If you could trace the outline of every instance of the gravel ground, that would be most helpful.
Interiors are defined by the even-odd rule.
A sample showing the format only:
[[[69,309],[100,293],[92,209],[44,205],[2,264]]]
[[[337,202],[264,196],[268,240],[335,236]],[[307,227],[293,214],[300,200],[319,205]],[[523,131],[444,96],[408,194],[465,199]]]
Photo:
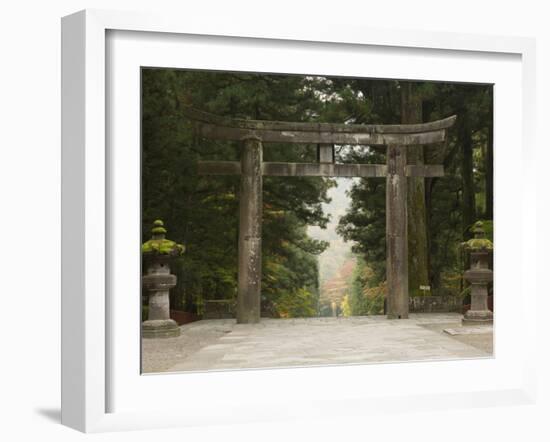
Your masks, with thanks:
[[[492,355],[493,355],[493,338],[492,327],[489,327],[492,332],[475,334],[454,335],[450,335],[444,332],[444,329],[451,328],[458,328],[462,327],[461,323],[452,323],[432,324],[422,325],[422,326],[439,334],[443,334],[448,337],[456,340]]]
[[[452,338],[486,352],[493,355],[493,333],[485,333],[487,334],[463,335],[459,335],[451,336]]]
[[[410,319],[389,321],[383,316],[336,318],[278,319],[263,319],[259,324],[237,325],[233,319],[223,320],[202,320],[182,326],[180,338],[142,339],[142,372],[146,373],[280,367],[421,360],[442,360],[482,357],[490,357],[493,353],[493,339],[492,326],[486,330],[471,330],[470,334],[449,335],[443,329],[461,329],[461,314],[412,314]]]
[[[142,373],[149,373],[162,372],[166,371],[180,361],[204,347],[214,343],[221,337],[230,332],[232,328],[233,320],[220,320],[212,321],[204,320],[198,322],[187,324],[180,327],[181,331],[181,335],[176,338],[152,339],[142,339]]]

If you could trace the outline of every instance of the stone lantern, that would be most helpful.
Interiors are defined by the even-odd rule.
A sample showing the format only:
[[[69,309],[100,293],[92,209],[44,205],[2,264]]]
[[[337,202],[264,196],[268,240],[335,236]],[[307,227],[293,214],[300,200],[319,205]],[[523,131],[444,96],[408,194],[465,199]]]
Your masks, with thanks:
[[[152,238],[141,246],[147,273],[142,277],[142,287],[148,294],[148,318],[142,324],[142,334],[143,338],[174,337],[179,336],[180,330],[176,322],[170,318],[169,290],[176,285],[176,276],[170,273],[170,261],[175,257],[184,253],[184,246],[165,238],[166,231],[163,221],[155,220],[152,230]]]
[[[493,244],[490,240],[486,238],[485,230],[481,221],[475,223],[473,230],[474,238],[463,244],[465,248],[470,254],[470,268],[464,273],[464,279],[471,283],[471,307],[464,316],[463,321],[463,325],[478,324],[492,324],[493,320],[493,313],[488,308],[488,285],[493,279],[493,272],[489,269],[488,262],[489,255],[493,250]]]

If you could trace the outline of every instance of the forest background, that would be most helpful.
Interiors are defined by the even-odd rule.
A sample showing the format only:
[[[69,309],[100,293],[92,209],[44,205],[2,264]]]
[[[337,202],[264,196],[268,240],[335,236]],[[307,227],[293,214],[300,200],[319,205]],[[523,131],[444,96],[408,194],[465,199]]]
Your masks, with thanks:
[[[214,72],[143,68],[142,73],[142,241],[149,239],[153,219],[164,219],[169,238],[185,245],[187,252],[171,266],[179,281],[171,293],[172,308],[202,315],[206,299],[235,300],[237,287],[237,260],[239,176],[197,176],[197,160],[239,160],[239,143],[207,140],[198,137],[191,123],[182,113],[182,106],[190,106],[220,115],[249,119],[367,124],[384,124],[428,122],[456,114],[458,118],[445,143],[408,147],[408,162],[415,164],[444,164],[446,176],[439,178],[408,178],[409,287],[411,296],[423,296],[420,286],[430,286],[431,295],[468,296],[461,277],[467,262],[459,244],[471,237],[470,227],[478,220],[484,220],[488,233],[492,235],[493,203],[493,85],[244,73]],[[322,206],[329,202],[328,191],[335,186],[335,179],[318,177],[264,177],[262,249],[262,315],[273,317],[299,317],[331,315],[333,311],[327,299],[320,295],[319,257],[328,248],[328,242],[312,238],[307,229],[314,226],[324,229],[331,219]],[[351,243],[355,267],[349,281],[349,291],[338,308],[345,315],[381,314],[386,293],[385,284],[386,251],[385,238],[385,180],[379,178],[355,179],[348,192],[349,208],[338,221],[337,233]],[[316,162],[317,145],[279,144],[264,145],[264,161]],[[385,163],[385,148],[336,146],[336,162]]]

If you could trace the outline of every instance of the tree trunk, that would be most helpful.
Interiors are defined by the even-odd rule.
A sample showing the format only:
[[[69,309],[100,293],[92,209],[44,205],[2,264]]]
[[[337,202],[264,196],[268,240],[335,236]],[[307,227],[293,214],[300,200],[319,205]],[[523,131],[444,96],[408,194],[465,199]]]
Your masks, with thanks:
[[[407,206],[408,222],[408,258],[409,280],[409,294],[413,296],[421,294],[420,285],[429,285],[428,235],[427,230],[425,179],[421,177],[408,178]],[[403,124],[422,123],[422,97],[417,87],[411,83],[401,83],[401,121]],[[407,164],[424,164],[424,153],[423,146],[407,146]]]
[[[472,132],[467,121],[462,119],[458,132],[458,138],[459,144],[462,148],[462,221],[463,239],[466,240],[472,237],[470,230],[471,226],[475,223],[476,219],[475,194],[475,190],[473,172],[473,149]]]
[[[493,126],[492,119],[488,127],[488,131],[486,153],[485,159],[486,163],[485,188],[485,218],[489,220],[493,220]]]

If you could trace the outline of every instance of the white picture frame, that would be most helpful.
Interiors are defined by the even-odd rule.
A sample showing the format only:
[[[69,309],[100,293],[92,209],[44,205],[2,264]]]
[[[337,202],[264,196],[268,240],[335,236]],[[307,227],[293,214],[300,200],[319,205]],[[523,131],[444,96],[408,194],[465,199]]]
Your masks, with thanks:
[[[286,45],[338,45],[336,50],[361,47],[384,49],[398,48],[402,51],[427,50],[434,56],[467,53],[482,61],[491,54],[517,57],[521,71],[521,125],[517,141],[521,144],[522,172],[526,180],[533,166],[535,151],[535,44],[533,39],[410,31],[392,32],[387,30],[339,26],[325,27],[307,26],[282,28],[250,22],[248,26],[212,23],[205,19],[186,20],[149,14],[88,10],[65,17],[62,22],[62,296],[62,423],[85,432],[195,425],[206,425],[212,422],[236,423],[295,418],[307,418],[339,414],[365,414],[382,409],[388,412],[397,412],[407,409],[447,409],[500,404],[533,404],[536,391],[535,324],[520,313],[514,320],[522,327],[522,336],[526,341],[514,369],[517,376],[508,382],[494,383],[487,388],[462,386],[460,391],[439,393],[435,387],[422,394],[413,388],[372,394],[360,389],[352,395],[337,393],[329,397],[303,397],[309,407],[291,407],[298,397],[290,398],[288,404],[276,398],[270,403],[261,402],[257,386],[265,382],[265,374],[304,385],[312,372],[299,369],[247,371],[196,375],[192,383],[208,382],[215,378],[219,387],[228,384],[249,383],[248,391],[240,397],[220,402],[218,411],[208,408],[197,399],[196,407],[158,407],[115,410],[108,399],[112,388],[113,353],[108,330],[114,320],[107,291],[110,283],[108,268],[116,258],[108,252],[114,230],[109,227],[111,220],[110,170],[106,123],[109,119],[108,98],[110,76],[106,76],[109,52],[107,41],[107,33],[143,32],[139,38],[166,36],[211,36],[222,40],[232,38]],[[518,254],[501,267],[516,265],[521,276],[516,285],[523,295],[519,306],[521,312],[527,311],[536,294],[535,279],[529,277],[528,256],[536,256],[536,231],[532,226],[535,219],[536,196],[526,184],[519,190],[523,208],[508,227],[521,227],[513,248]],[[401,376],[416,373],[413,365],[394,364],[383,366]],[[473,362],[457,363],[449,372],[461,370],[474,376],[479,367]],[[506,335],[507,322],[496,320],[496,334]],[[346,370],[355,376],[367,368],[356,366]],[[167,385],[175,382],[179,375],[163,376]],[[327,376],[338,375],[334,367],[322,372]],[[232,412],[224,413],[223,407],[232,407]],[[193,390],[186,392],[193,400]],[[495,195],[500,191],[495,182]],[[498,347],[495,365],[499,362]]]

